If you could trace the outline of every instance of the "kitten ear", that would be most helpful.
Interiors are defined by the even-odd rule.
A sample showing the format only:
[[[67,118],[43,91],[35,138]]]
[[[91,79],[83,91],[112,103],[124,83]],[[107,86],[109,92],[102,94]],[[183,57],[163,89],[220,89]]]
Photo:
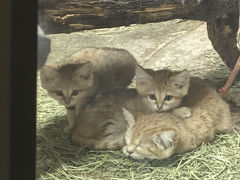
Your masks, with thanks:
[[[164,132],[159,132],[155,134],[153,138],[153,142],[162,150],[167,150],[165,149],[173,148],[174,146],[174,142],[176,138],[176,133],[173,131],[162,131]]]
[[[178,89],[183,89],[183,87],[189,84],[190,78],[190,73],[187,71],[183,71],[181,72],[180,72],[176,74],[171,77],[170,78],[170,82],[174,84],[172,85],[176,86],[174,87]]]
[[[85,64],[79,66],[79,67],[75,72],[77,76],[88,76],[92,74],[93,72],[93,66],[91,62],[88,62],[84,63]]]
[[[152,77],[142,68],[138,65],[138,67],[137,65],[135,71],[136,75],[136,79],[140,81],[148,81],[152,79]]]
[[[123,113],[123,115],[125,119],[128,123],[131,128],[134,124],[135,122],[135,117],[134,116],[130,111],[123,107],[122,109]]]
[[[144,69],[139,66],[137,66],[135,70],[136,76],[136,87],[139,93],[146,91],[148,88],[152,87],[152,79],[151,75],[148,74]]]
[[[79,66],[75,72],[74,71],[73,77],[79,85],[83,88],[87,88],[91,86],[92,86],[94,78],[93,70],[93,66],[92,63],[88,62],[85,63],[80,65]]]
[[[40,70],[40,76],[41,84],[43,88],[48,90],[49,89],[54,86],[56,82],[60,79],[60,76],[58,72],[56,67],[47,65],[43,66]]]

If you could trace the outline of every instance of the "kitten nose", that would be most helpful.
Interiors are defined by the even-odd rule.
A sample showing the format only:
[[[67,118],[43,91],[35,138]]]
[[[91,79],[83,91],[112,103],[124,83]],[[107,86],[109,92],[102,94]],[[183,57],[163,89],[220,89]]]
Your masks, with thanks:
[[[162,107],[162,105],[157,104],[157,108],[160,110]]]
[[[128,149],[127,150],[127,151],[129,155],[133,154],[133,151],[132,151]]]
[[[71,100],[72,99],[66,99],[64,100],[65,104],[68,104],[66,105],[70,104]]]

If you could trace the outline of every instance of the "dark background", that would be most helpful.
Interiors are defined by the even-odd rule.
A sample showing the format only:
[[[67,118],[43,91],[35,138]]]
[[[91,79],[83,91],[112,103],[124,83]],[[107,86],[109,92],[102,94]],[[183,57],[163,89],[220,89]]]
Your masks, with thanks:
[[[0,3],[0,20],[1,24],[0,39],[0,100],[0,150],[0,180],[15,179],[26,180],[31,179],[35,179],[35,140],[36,98],[36,81],[37,37],[36,29],[37,21],[37,0],[17,1],[2,0]]]

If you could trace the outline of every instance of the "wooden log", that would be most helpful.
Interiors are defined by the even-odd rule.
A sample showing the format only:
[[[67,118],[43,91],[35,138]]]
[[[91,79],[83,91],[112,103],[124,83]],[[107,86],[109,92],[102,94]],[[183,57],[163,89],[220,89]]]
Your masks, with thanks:
[[[127,26],[131,24],[139,24],[164,21],[177,18],[192,19],[205,21],[209,21],[214,19],[218,16],[230,11],[234,8],[234,2],[237,0],[39,0],[39,22],[41,26],[47,34],[52,33],[68,33],[81,30],[101,28],[123,26]]]
[[[210,39],[214,48],[225,62],[232,70],[236,62],[240,53],[237,47],[237,35],[239,14],[237,6],[237,0],[39,0],[39,15],[38,13],[39,23],[47,34],[56,33],[69,33],[89,29],[124,26],[127,26],[131,24],[141,24],[153,22],[158,22],[178,18],[193,20],[207,21],[207,27],[209,39]]]
[[[207,22],[207,26],[208,36],[212,43],[213,47],[218,53],[222,59],[227,65],[229,68],[233,69],[235,65],[240,54],[239,48],[237,46],[237,35],[239,24],[239,11],[237,3],[236,4],[233,9],[229,12],[219,17],[212,21]]]

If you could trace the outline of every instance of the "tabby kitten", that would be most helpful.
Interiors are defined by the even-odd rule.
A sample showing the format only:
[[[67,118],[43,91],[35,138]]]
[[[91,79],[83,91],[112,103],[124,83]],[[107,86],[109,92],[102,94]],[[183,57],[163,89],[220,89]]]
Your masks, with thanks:
[[[142,159],[146,158],[151,159],[164,159],[169,157],[176,153],[183,153],[198,147],[201,143],[208,142],[213,139],[216,133],[222,133],[230,131],[232,127],[232,123],[228,104],[222,100],[215,90],[213,89],[202,80],[198,78],[191,78],[189,91],[182,101],[181,105],[189,107],[191,110],[191,117],[183,120],[175,116],[171,113],[165,112],[158,114],[157,113],[146,115],[140,113],[136,113],[123,109],[123,114],[129,125],[126,133],[125,140],[127,145],[123,149],[123,153],[135,159]]]
[[[82,109],[80,113],[76,116],[74,121],[76,122],[72,132],[72,140],[76,143],[87,146],[94,149],[119,149],[125,145],[124,137],[128,124],[123,117],[122,106],[132,110],[147,113],[158,112],[174,108],[173,113],[178,117],[185,118],[190,116],[191,114],[190,110],[186,107],[176,108],[186,93],[189,86],[188,84],[189,76],[187,72],[171,72],[167,70],[151,71],[151,76],[143,69],[137,66],[136,71],[136,76],[137,80],[136,89],[123,90],[106,95],[99,96],[93,101]],[[161,104],[162,108],[160,107],[156,108],[156,104]],[[166,79],[161,79],[163,75]],[[150,98],[156,95],[156,98]],[[165,95],[165,99],[161,97]]]
[[[66,106],[69,125],[64,130],[64,132],[69,133],[74,124],[73,119],[74,114],[85,104],[92,98],[96,95],[105,92],[110,92],[116,89],[125,89],[131,82],[135,74],[136,61],[134,57],[127,51],[122,49],[110,48],[102,47],[104,48],[86,48],[81,50],[72,56],[62,64],[56,66],[52,66],[46,65],[40,70],[40,76],[42,87],[47,90],[49,95],[55,99],[59,101],[60,104]]]
[[[124,143],[124,135],[127,127],[127,123],[124,118],[122,112],[122,108],[124,103],[132,98],[135,99],[134,96],[137,97],[137,92],[133,89],[128,89],[126,90],[116,91],[109,94],[108,95],[98,96],[92,102],[87,104],[81,111],[80,113],[76,115],[74,120],[75,124],[72,131],[72,138],[73,142],[98,150],[103,149],[119,149],[123,147]]]
[[[173,108],[178,107],[183,97],[188,93],[190,76],[189,72],[185,71],[180,72],[167,70],[161,70],[155,71],[148,69],[144,69],[138,66],[136,69],[136,85],[138,93],[142,96],[142,99],[151,111],[152,112],[161,112],[166,111]]]

